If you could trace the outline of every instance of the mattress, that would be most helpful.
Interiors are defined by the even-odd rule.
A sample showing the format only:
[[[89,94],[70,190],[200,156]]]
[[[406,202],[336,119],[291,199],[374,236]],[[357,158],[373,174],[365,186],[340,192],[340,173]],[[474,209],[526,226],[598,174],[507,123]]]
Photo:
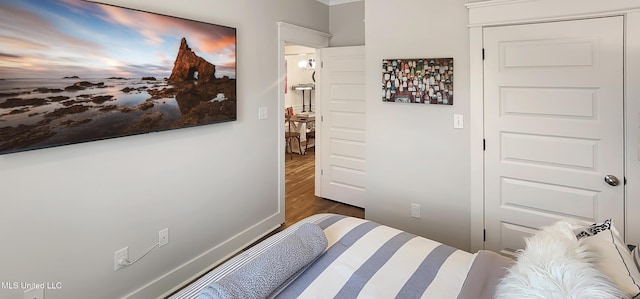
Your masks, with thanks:
[[[486,262],[497,257],[487,254],[471,253],[453,248],[444,244],[367,220],[334,214],[319,214],[307,218],[276,234],[216,268],[170,297],[174,299],[197,298],[204,288],[214,282],[219,281],[256,258],[294,232],[303,223],[315,223],[323,230],[328,242],[327,250],[306,267],[286,280],[281,286],[274,290],[270,297],[277,298],[466,298],[482,298],[482,292],[487,293],[486,298],[491,298],[496,280],[504,274],[504,268],[495,266],[496,262]],[[479,273],[470,277],[469,273]]]

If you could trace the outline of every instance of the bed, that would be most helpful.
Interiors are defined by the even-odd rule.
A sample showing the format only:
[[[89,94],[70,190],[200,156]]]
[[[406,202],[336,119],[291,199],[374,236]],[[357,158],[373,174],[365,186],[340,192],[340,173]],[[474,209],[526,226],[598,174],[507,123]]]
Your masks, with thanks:
[[[547,234],[527,241],[532,250],[537,246],[555,251],[550,255],[545,252],[532,252],[528,248],[520,252],[518,262],[486,250],[472,253],[456,249],[441,243],[367,220],[334,214],[318,214],[305,219],[268,238],[219,266],[168,298],[175,299],[197,298],[201,299],[216,298],[475,298],[595,298],[583,297],[598,291],[606,295],[596,298],[640,298],[640,287],[631,276],[629,289],[624,290],[611,275],[606,275],[597,268],[596,255],[583,252],[587,247],[585,240],[608,239],[603,231],[615,232],[614,227],[598,231],[595,224],[589,227],[566,223],[546,230]],[[562,267],[562,255],[567,255],[580,265],[571,264],[590,293],[576,288],[582,285],[574,283],[562,268],[552,269],[563,277],[532,277],[530,273],[540,273],[540,267]],[[631,259],[623,272],[629,272],[633,263],[633,253],[627,250]],[[543,295],[539,297],[522,295],[533,290]],[[531,255],[542,254],[538,261]],[[636,267],[637,281],[640,282],[640,275]],[[558,246],[547,246],[548,241]],[[559,287],[571,290],[553,290]],[[565,297],[553,295],[562,292]],[[568,296],[572,291],[578,296]],[[519,260],[529,258],[528,263]],[[549,285],[545,284],[545,279],[550,280]],[[570,240],[565,242],[553,238]],[[603,264],[612,265],[609,260]]]

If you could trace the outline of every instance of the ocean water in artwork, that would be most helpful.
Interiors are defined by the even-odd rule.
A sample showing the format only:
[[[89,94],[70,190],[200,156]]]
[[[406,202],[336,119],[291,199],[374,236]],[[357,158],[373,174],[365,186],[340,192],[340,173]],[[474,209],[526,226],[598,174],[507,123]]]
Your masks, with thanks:
[[[235,88],[226,88],[222,79],[212,88],[197,88],[198,81],[173,86],[166,79],[146,78],[80,78],[73,76],[59,79],[0,79],[0,150],[5,152],[46,147],[144,133],[171,129],[202,124],[226,121],[235,119],[235,99],[231,100],[225,96],[225,89],[234,94]]]

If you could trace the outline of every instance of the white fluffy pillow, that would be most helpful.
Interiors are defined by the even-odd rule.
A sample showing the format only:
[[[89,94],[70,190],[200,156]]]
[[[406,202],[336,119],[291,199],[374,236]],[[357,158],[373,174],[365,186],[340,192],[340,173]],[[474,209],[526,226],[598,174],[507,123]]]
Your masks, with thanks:
[[[526,240],[526,249],[518,251],[517,263],[510,269],[497,286],[495,299],[529,298],[548,299],[587,298],[616,299],[629,297],[623,293],[603,274],[594,265],[596,257],[589,251],[583,242],[578,241],[573,230],[573,226],[567,222],[558,222],[551,226],[542,228],[539,232]]]

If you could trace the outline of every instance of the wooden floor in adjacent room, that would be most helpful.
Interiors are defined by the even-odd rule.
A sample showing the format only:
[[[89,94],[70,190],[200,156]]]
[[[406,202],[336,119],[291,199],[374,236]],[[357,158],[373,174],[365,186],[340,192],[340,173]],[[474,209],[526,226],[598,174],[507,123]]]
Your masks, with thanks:
[[[320,213],[332,213],[346,215],[360,218],[364,218],[364,209],[315,196],[314,194],[315,178],[315,152],[313,148],[310,148],[306,155],[293,154],[293,159],[287,152],[286,157],[286,179],[285,186],[286,190],[285,217],[285,227],[309,216]]]

